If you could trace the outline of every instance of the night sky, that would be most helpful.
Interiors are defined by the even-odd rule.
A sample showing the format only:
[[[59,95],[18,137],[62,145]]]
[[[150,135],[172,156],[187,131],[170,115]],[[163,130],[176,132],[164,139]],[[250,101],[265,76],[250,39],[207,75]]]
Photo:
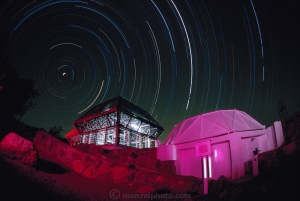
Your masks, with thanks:
[[[269,126],[275,121],[280,120],[276,105],[279,100],[283,98],[290,116],[300,110],[300,39],[300,10],[297,1],[243,0],[239,1],[219,0],[90,0],[81,1],[77,0],[0,0],[0,32],[7,35],[9,52],[15,65],[22,77],[34,79],[41,96],[36,100],[37,106],[25,114],[21,120],[29,125],[47,129],[55,125],[63,126],[63,135],[72,128],[72,122],[93,106],[119,95],[148,111],[166,129],[159,139],[163,141],[175,125],[185,119],[199,114],[222,109],[236,109],[244,111],[264,125]]]

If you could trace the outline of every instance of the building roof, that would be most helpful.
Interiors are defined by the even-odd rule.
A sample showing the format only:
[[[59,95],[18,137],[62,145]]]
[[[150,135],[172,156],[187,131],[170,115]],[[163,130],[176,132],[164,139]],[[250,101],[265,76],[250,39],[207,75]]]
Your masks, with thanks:
[[[126,112],[128,112],[139,117],[161,129],[163,129],[163,127],[146,111],[134,104],[124,98],[120,96],[118,96],[114,98],[95,106],[89,110],[80,117],[73,122],[74,125],[84,120],[85,119],[89,119],[94,118],[98,116],[100,116],[105,113],[109,113],[111,111],[115,109],[120,109]]]
[[[220,110],[198,115],[194,117],[185,120],[176,125],[170,133],[163,144],[177,144],[190,142],[199,140],[203,139],[207,139],[218,136],[232,133],[252,130],[256,130],[265,129],[265,125],[262,125],[250,116],[244,112],[235,109],[233,110]]]
[[[77,129],[73,129],[69,131],[65,136],[67,138],[68,137],[75,136],[79,134]]]

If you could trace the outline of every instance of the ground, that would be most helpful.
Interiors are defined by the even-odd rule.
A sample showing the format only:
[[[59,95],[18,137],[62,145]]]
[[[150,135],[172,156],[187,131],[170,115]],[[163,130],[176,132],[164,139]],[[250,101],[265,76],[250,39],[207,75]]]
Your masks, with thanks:
[[[56,164],[38,158],[36,165],[32,166],[23,164],[20,160],[15,160],[6,158],[0,154],[0,201],[16,201],[22,199],[30,200],[57,201],[89,201],[112,200],[175,200],[174,198],[162,199],[167,191],[164,192],[161,190],[151,194],[137,194],[138,190],[142,187],[136,183],[127,183],[117,184],[110,180],[102,181],[90,179],[70,170],[65,169]],[[190,199],[176,199],[179,200],[194,200],[217,201],[226,200],[235,201],[244,200],[242,201],[277,200],[299,200],[300,180],[300,173],[299,169],[300,165],[300,142],[297,141],[294,153],[299,153],[286,157],[282,155],[284,162],[276,172],[257,177],[249,176],[230,181],[221,178],[217,181],[210,181],[209,188],[209,195],[204,196],[194,193],[190,194]],[[161,172],[162,177],[166,177],[167,173]],[[174,194],[168,194],[168,196],[177,196]],[[109,154],[104,157],[113,157]],[[142,185],[147,187],[146,183]],[[198,188],[200,193],[201,187]],[[92,150],[84,150],[88,152]],[[146,192],[150,189],[145,189]]]
[[[121,200],[151,200],[150,197],[139,199],[134,199],[126,196],[133,196],[139,186],[120,185],[108,182],[104,183],[84,177],[74,172],[68,171],[54,164],[44,161],[40,161],[38,166],[30,167],[13,160],[8,161],[0,156],[0,168],[1,166],[0,177],[1,201],[16,201],[22,199],[30,200],[57,201],[80,201]],[[249,178],[232,181],[233,186],[242,186],[244,193],[238,195],[245,195],[245,197],[240,197],[220,198],[212,196],[193,196],[192,199],[182,199],[185,200],[204,200],[208,201],[227,200],[299,200],[298,196],[300,188],[300,173],[295,169],[288,169],[285,173],[267,178]],[[173,199],[157,199],[153,198],[152,200],[175,200]],[[247,193],[245,189],[249,189],[250,193]]]
[[[111,183],[102,183],[98,181],[86,178],[74,172],[67,171],[53,164],[46,162],[42,162],[43,164],[35,167],[31,167],[21,164],[16,161],[8,161],[11,163],[8,163],[1,157],[0,185],[1,191],[1,201],[11,201],[23,199],[32,200],[54,201],[65,200],[93,200],[97,201],[104,200],[111,200],[110,192],[112,191],[113,195],[111,196],[118,196],[118,191],[124,193],[124,187],[128,191],[125,193],[131,193],[138,187],[127,187]]]

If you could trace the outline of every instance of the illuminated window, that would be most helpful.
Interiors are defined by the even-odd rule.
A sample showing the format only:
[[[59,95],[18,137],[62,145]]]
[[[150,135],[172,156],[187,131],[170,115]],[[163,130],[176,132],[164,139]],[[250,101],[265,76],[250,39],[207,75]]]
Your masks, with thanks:
[[[117,119],[117,112],[113,112],[113,113],[108,114],[108,118],[111,126],[112,126],[116,125]]]
[[[149,135],[153,137],[156,137],[157,135],[157,128],[151,126],[150,128],[150,132]]]
[[[88,142],[88,134],[87,136],[86,134],[82,136],[82,142],[83,144],[87,144]]]
[[[96,124],[98,123],[96,119],[92,119],[91,121],[90,119],[91,127],[92,131],[99,129],[98,125]]]
[[[130,146],[130,131],[124,129],[120,129],[119,142],[119,144],[127,146]]]
[[[89,134],[88,136],[89,140],[88,138],[88,144],[94,144],[95,142],[95,134],[93,133],[91,134]]]
[[[125,142],[127,146],[130,146],[130,131],[125,130],[124,133],[125,131]]]
[[[119,139],[119,144],[124,145],[126,145],[126,140],[125,142],[126,135],[124,130],[120,130]]]
[[[101,116],[97,119],[99,119],[99,122],[101,126],[101,128],[105,128],[109,126],[110,124],[109,123],[106,115],[102,115],[104,116]]]
[[[150,125],[146,123],[142,122],[138,130],[138,132],[145,134],[148,134],[150,130]]]
[[[141,121],[135,118],[131,118],[131,120],[128,126],[129,129],[136,131],[138,131],[139,127],[140,127]]]
[[[109,130],[108,129],[106,133],[105,144],[115,144],[115,129],[110,129]]]
[[[125,127],[127,126],[128,122],[129,122],[131,117],[126,114],[122,112],[121,113],[120,124]]]
[[[99,145],[103,145],[105,141],[105,133],[106,133],[104,129],[103,131],[101,131],[97,132],[96,137],[96,144]]]
[[[136,148],[140,148],[140,135],[133,133],[131,133],[130,138],[130,146]]]
[[[144,137],[144,148],[149,148],[148,143],[149,138],[145,136]]]

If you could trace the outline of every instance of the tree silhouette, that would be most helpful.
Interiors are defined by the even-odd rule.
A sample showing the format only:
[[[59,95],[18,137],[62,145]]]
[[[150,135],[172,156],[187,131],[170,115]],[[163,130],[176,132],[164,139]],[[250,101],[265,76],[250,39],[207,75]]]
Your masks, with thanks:
[[[14,122],[19,122],[22,116],[29,110],[35,106],[33,100],[39,97],[40,95],[38,91],[35,87],[35,81],[27,78],[22,78],[19,73],[15,70],[11,61],[8,53],[7,48],[5,48],[4,40],[0,37],[0,116],[1,130],[6,130],[3,128],[6,128]]]
[[[2,63],[0,63],[0,73],[2,76],[0,83],[2,89],[0,93],[0,98],[1,102],[0,106],[1,110],[1,114],[6,118],[13,118],[19,120],[29,109],[33,108],[35,104],[34,104],[33,100],[39,96],[37,89],[35,89],[35,84],[33,80],[29,79],[20,78],[19,74],[12,68],[8,69],[2,68]]]
[[[48,132],[50,134],[58,138],[60,138],[60,134],[63,129],[62,130],[62,126],[59,125],[58,127],[54,126],[52,128],[51,126]]]

